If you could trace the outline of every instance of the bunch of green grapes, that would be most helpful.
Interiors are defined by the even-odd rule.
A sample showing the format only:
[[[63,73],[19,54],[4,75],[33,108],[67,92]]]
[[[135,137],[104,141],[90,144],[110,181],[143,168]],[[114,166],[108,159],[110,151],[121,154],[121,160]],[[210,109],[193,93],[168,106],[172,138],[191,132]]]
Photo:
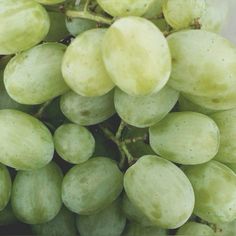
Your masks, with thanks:
[[[149,236],[186,235],[221,236],[236,235],[236,208],[236,46],[219,33],[226,21],[229,8],[227,1],[212,0],[0,0],[0,233],[52,236]]]

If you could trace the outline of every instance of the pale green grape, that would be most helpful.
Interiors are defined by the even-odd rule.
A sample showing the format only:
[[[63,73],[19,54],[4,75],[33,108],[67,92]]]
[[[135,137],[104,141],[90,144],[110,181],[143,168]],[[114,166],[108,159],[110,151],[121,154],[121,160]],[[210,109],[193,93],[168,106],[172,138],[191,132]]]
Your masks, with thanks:
[[[178,99],[179,93],[171,88],[165,86],[162,90],[157,93],[145,96],[140,96],[138,97],[129,95],[117,88],[115,92],[114,100],[115,108],[119,116],[126,122],[131,125],[142,128],[145,127],[149,127],[154,124],[158,122],[166,116],[174,106]]]
[[[211,228],[207,225],[199,223],[193,222],[188,222],[179,229],[178,230],[176,234],[176,235],[189,236],[215,236],[213,229]]]
[[[133,222],[128,224],[122,236],[166,236],[168,235],[166,231],[166,230],[153,226],[151,227],[145,227],[139,224]]]
[[[8,202],[10,198],[12,184],[10,175],[8,170],[5,166],[0,163],[0,196],[0,211],[1,211],[6,207]]]
[[[126,17],[118,20],[108,29],[104,37],[102,50],[103,52],[103,59],[107,70],[114,83],[123,91],[130,95],[148,95],[157,92],[162,89],[167,82],[168,81],[171,69],[171,58],[167,42],[160,30],[151,22],[143,18],[135,17]]]
[[[165,0],[153,0],[151,4],[150,4],[148,9],[144,15],[142,16],[149,19],[157,17],[161,15],[162,11],[162,7],[164,3]]]
[[[185,97],[190,101],[204,108],[217,111],[231,109],[236,107],[236,95],[235,91],[230,91],[229,93],[223,96],[218,96],[217,92],[213,97],[207,97],[207,93],[206,96],[195,96],[187,94],[184,94],[184,98]]]
[[[168,114],[163,120],[151,127],[149,131],[150,137],[150,144],[154,151],[164,158],[177,163],[188,165],[193,165],[202,163],[207,162],[213,158],[217,153],[219,148],[220,142],[220,133],[218,128],[216,124],[212,119],[205,115],[199,113],[193,112],[177,112]]]
[[[79,214],[84,215],[88,215],[97,213],[113,202],[117,198],[121,192],[123,187],[123,176],[122,172],[118,168],[116,162],[108,158],[102,157],[97,157],[91,159],[84,163],[77,165],[70,169],[68,173],[65,175],[62,186],[62,198],[64,203],[68,209]]]
[[[169,25],[173,28],[178,30],[181,29],[187,28],[194,24],[194,21],[200,18],[205,12],[206,8],[206,4],[205,0],[166,0],[163,5],[163,13],[165,18]]]
[[[223,111],[211,114],[210,116],[216,123],[219,128],[220,132],[220,145],[219,150],[216,156],[215,155],[215,159],[222,162],[231,163],[236,163],[236,144],[235,140],[236,130],[236,109],[231,109],[233,110]]]
[[[31,227],[34,234],[34,235],[47,236],[75,236],[77,235],[77,231],[75,223],[75,214],[73,213],[63,206],[57,216],[47,223],[41,224],[32,225]]]
[[[126,220],[126,219],[120,208],[120,199],[118,199],[111,204],[107,207],[100,211],[96,214],[90,215],[83,215],[77,216],[76,222],[78,230],[81,236],[120,236],[125,226]]]
[[[113,16],[140,16],[144,14],[149,8],[153,1],[154,0],[128,0],[130,1],[124,0],[97,0],[98,4],[108,13]]]
[[[69,46],[66,51],[65,55],[63,59],[62,67],[62,71],[65,81],[72,90],[78,94],[84,96],[101,96],[105,94],[111,90],[114,86],[113,82],[109,77],[105,69],[102,58],[101,49],[102,42],[106,29],[94,29],[85,32],[77,37]]]
[[[77,164],[82,163],[88,160],[92,155],[94,151],[95,147],[95,141],[92,134],[85,127],[75,124],[67,124],[60,126],[55,132],[54,136],[54,140],[55,148],[57,152],[64,160],[74,164]]]
[[[63,113],[69,120],[80,125],[85,125],[85,126],[97,124],[103,121],[104,121],[110,117],[115,113],[115,110],[113,102],[114,91],[112,89],[112,91],[102,96],[96,97],[85,97],[78,95],[77,94],[73,92],[69,92],[67,93],[61,97],[60,106]]]
[[[0,226],[8,225],[13,223],[17,221],[17,219],[14,214],[12,210],[11,204],[9,203],[4,209],[0,211]]]
[[[141,158],[132,166],[126,171],[124,178],[124,187],[128,197],[133,204],[150,219],[151,222],[157,226],[170,229],[176,228],[184,224],[191,215],[194,207],[194,195],[192,187],[189,181],[183,172],[179,168],[169,161],[156,156],[147,155]]]
[[[207,221],[211,223],[217,223],[230,222],[236,219],[236,175],[231,169],[224,165],[216,161],[212,161],[200,165],[190,166],[186,166],[184,170],[192,185],[194,190],[196,201],[195,200],[194,214]]]
[[[180,95],[178,102],[178,107],[180,111],[190,111],[202,113],[207,115],[212,113],[216,112],[215,110],[206,108],[196,104],[190,101],[186,98],[184,96]]]
[[[201,25],[201,29],[219,33],[222,28],[227,18],[229,9],[229,1],[215,0],[205,0],[206,2],[206,8],[205,12],[200,19],[199,22]]]
[[[31,171],[18,171],[13,184],[11,200],[12,208],[14,213],[19,220],[25,223],[30,224],[39,224],[47,222],[53,219],[58,213],[60,209],[62,204],[61,195],[62,173],[59,167],[55,163],[51,162],[51,163],[40,169]]]
[[[38,2],[42,4],[48,5],[52,5],[64,2],[66,0],[35,0]]]
[[[49,100],[55,97],[64,93],[69,90],[63,79],[61,72],[61,68],[62,58],[64,54],[66,48],[63,44],[55,43],[46,43],[37,46],[27,51],[21,53],[12,58],[9,63],[8,63],[4,72],[4,81],[6,89],[11,98],[12,98],[19,103],[26,104],[40,104]]]
[[[143,227],[152,226],[153,224],[148,217],[144,215],[144,213],[137,208],[128,198],[126,194],[123,195],[122,205],[122,209],[127,218],[131,221],[133,221],[137,223],[142,225]]]
[[[63,13],[57,12],[48,12],[48,13],[50,20],[50,27],[49,31],[47,35],[44,39],[44,41],[59,41],[63,39],[64,38],[69,35],[69,31],[68,33],[65,22],[65,16]]]
[[[236,47],[230,42],[217,34],[201,30],[185,30],[187,31],[182,31],[169,35],[168,40],[172,57],[173,67],[171,77],[168,84],[175,89],[190,95],[199,96],[203,96],[209,98],[223,97],[235,93],[236,85],[236,72],[235,68],[236,60]]]
[[[16,110],[10,110],[0,110],[0,162],[4,164],[17,169],[28,170],[40,168],[44,166],[51,161],[53,156],[54,150],[53,140],[50,132],[44,124],[32,116]]]
[[[48,15],[45,9],[41,5],[36,2],[32,0],[0,0],[0,33],[1,31],[0,40],[0,55],[12,54],[28,49],[37,44],[46,36],[49,30],[50,23]]]
[[[236,220],[233,221],[229,223],[221,223],[216,225],[215,227],[215,229],[216,227],[214,236],[231,236],[236,235]]]

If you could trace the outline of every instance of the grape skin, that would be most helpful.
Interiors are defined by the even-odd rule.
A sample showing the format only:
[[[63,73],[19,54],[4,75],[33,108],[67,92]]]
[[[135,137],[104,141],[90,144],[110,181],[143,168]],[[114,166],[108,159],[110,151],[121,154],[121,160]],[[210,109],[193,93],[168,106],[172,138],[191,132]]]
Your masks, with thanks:
[[[170,113],[162,120],[158,123],[153,126],[149,128],[150,140],[150,144],[153,150],[161,156],[171,161],[182,164],[189,165],[201,164],[210,160],[217,154],[219,148],[220,142],[220,133],[219,129],[216,124],[212,119],[205,115],[199,113],[191,112],[177,112],[175,113]]]
[[[48,5],[52,5],[64,2],[66,0],[35,0],[38,2],[42,4]]]
[[[88,160],[92,155],[94,151],[95,147],[95,141],[91,133],[84,127],[74,124],[65,124],[57,128],[57,129],[54,134],[54,140],[55,148],[58,154],[65,160],[73,164],[79,164],[84,162]]]
[[[50,24],[49,18],[47,13],[45,9],[41,5],[36,2],[32,0],[20,0],[22,1],[14,0],[2,0],[0,3],[0,33],[1,31],[0,40],[0,55],[7,55],[16,53],[30,48],[39,43],[47,34],[49,30]]]
[[[62,173],[60,169],[55,163],[51,162],[51,163],[40,169],[32,171],[18,171],[15,179],[13,183],[12,193],[11,200],[13,211],[17,218],[21,221],[28,224],[41,224],[49,221],[53,219],[59,212],[62,205],[61,194],[61,185],[63,177]]]
[[[114,86],[113,82],[109,77],[106,71],[102,60],[101,47],[104,36],[106,29],[94,29],[85,32],[77,37],[69,46],[66,51],[63,59],[62,66],[62,73],[65,81],[72,90],[78,94],[82,96],[86,96],[90,97],[95,96],[101,96],[105,94],[111,90]]]
[[[107,71],[114,83],[123,91],[132,96],[137,96],[148,95],[157,92],[162,89],[167,82],[169,78],[171,67],[171,58],[167,42],[160,30],[151,22],[143,18],[137,17],[125,17],[116,21],[107,31],[104,38],[102,48],[103,58],[105,65]]]

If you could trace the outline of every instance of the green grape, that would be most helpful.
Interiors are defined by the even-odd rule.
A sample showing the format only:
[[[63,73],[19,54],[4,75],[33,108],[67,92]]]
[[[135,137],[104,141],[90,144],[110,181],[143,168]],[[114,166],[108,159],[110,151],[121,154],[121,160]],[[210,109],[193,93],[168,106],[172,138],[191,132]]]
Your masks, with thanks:
[[[177,112],[168,114],[163,120],[151,127],[149,131],[150,137],[150,144],[154,151],[164,158],[177,163],[188,165],[192,165],[199,164],[207,162],[213,158],[217,153],[219,148],[220,142],[220,133],[218,128],[216,124],[212,119],[207,116],[200,113],[192,112]]]
[[[97,124],[103,121],[104,121],[110,117],[114,114],[115,114],[115,110],[113,102],[114,91],[112,89],[112,91],[102,96],[96,97],[85,97],[78,95],[77,94],[73,92],[69,92],[64,95],[61,97],[60,106],[63,113],[68,119],[77,124],[85,126]]]
[[[194,21],[200,18],[204,13],[206,9],[206,4],[205,0],[166,0],[163,5],[163,13],[165,18],[169,25],[173,28],[178,30],[182,29],[187,28],[194,24]]]
[[[0,40],[0,55],[5,55],[12,54],[28,49],[37,44],[46,36],[49,30],[50,23],[48,15],[45,9],[41,5],[36,2],[32,0],[23,0],[19,1],[15,0],[0,0],[0,33],[1,31]]]
[[[231,236],[236,235],[236,220],[233,221],[229,223],[222,223],[215,225],[215,232],[214,236]]]
[[[151,227],[145,227],[139,224],[132,222],[130,224],[129,222],[125,230],[122,235],[123,236],[166,236],[168,235],[166,231],[166,230],[153,226]]]
[[[171,77],[168,84],[175,89],[190,95],[201,96],[208,98],[222,97],[235,93],[236,85],[236,72],[234,64],[236,64],[236,47],[230,42],[217,34],[201,30],[185,30],[187,31],[182,31],[172,34],[168,37],[168,40],[172,56],[173,65]],[[236,105],[235,99],[234,101]]]
[[[16,55],[15,57],[11,59],[9,63],[8,63],[4,72],[4,81],[6,89],[8,93],[13,99],[19,103],[24,104],[40,104],[49,100],[55,97],[64,93],[69,90],[64,81],[62,76],[61,69],[62,58],[64,54],[66,48],[63,44],[55,43],[46,43],[37,46],[29,50]]]
[[[41,224],[32,225],[31,227],[34,234],[34,235],[47,236],[75,236],[77,235],[77,231],[75,223],[75,214],[71,212],[66,208],[63,206],[57,216],[47,223]]]
[[[153,1],[154,0],[128,0],[130,1],[124,0],[97,0],[98,4],[108,13],[113,16],[140,16],[147,12],[149,8]]]
[[[69,35],[69,33],[66,27],[65,20],[65,16],[63,13],[57,12],[48,12],[48,13],[50,20],[50,27],[49,31],[47,35],[44,39],[44,41],[48,41],[50,42],[63,40],[62,39]]]
[[[97,28],[97,22],[95,21],[90,20],[86,19],[78,18],[69,18],[67,17],[65,22],[66,24],[67,30],[74,36],[76,36],[88,30],[95,28]],[[78,6],[77,4],[74,8],[79,11],[83,11],[85,3],[85,1],[81,0]]]
[[[112,203],[107,207],[96,214],[90,215],[83,215],[77,216],[77,217],[76,221],[78,230],[81,236],[120,236],[125,226],[126,220],[126,219],[121,210],[120,205],[120,198]]]
[[[184,96],[180,95],[178,102],[178,105],[179,111],[191,111],[200,113],[208,115],[212,113],[216,112],[216,110],[206,108],[196,104],[190,101],[186,98]]]
[[[42,4],[48,5],[52,5],[64,2],[66,0],[35,0],[38,2]]]
[[[162,13],[162,7],[164,3],[165,0],[153,0],[151,4],[150,4],[148,9],[144,15],[142,16],[149,19],[157,17],[161,15]]]
[[[25,170],[29,170],[41,168],[51,161],[53,156],[54,150],[53,140],[50,132],[44,124],[32,116],[16,110],[0,110],[0,140],[1,138],[0,147],[0,162],[8,166],[18,169]]]
[[[165,19],[151,19],[150,21],[156,25],[162,32],[168,32],[170,27],[166,21]]]
[[[216,161],[212,161],[200,165],[190,166],[185,166],[184,171],[191,183],[193,187],[195,195],[195,201],[194,214],[207,221],[211,223],[224,223],[233,221],[236,217],[236,175],[231,169],[224,165]]]
[[[215,236],[213,229],[211,228],[207,225],[199,223],[193,222],[188,222],[179,229],[178,230],[176,234],[176,235],[189,236]]]
[[[124,194],[123,197],[122,205],[122,209],[127,218],[131,221],[133,221],[139,224],[140,224],[145,227],[147,226],[151,226],[154,224],[149,220],[150,219],[141,212],[128,198],[126,194]]]
[[[64,203],[68,209],[79,214],[83,215],[87,215],[94,214],[98,212],[103,209],[114,201],[118,197],[122,190],[123,186],[123,176],[122,172],[118,169],[117,164],[112,160],[107,158],[101,157],[97,157],[91,159],[84,163],[75,166],[71,168],[64,178],[62,186],[62,198]]]
[[[217,111],[231,109],[236,107],[236,95],[235,91],[231,91],[227,94],[222,96],[218,96],[218,94],[216,94],[212,97],[202,96],[195,96],[187,94],[183,94],[185,98],[186,98],[193,103],[194,103],[204,108]]]
[[[114,83],[123,91],[130,95],[148,95],[157,92],[162,89],[167,82],[168,81],[171,69],[171,58],[167,42],[161,31],[151,22],[143,18],[137,17],[126,17],[118,20],[108,29],[104,37],[102,50],[103,52],[103,59],[107,70]]]
[[[101,50],[101,46],[104,35],[106,31],[105,29],[94,29],[85,32],[77,37],[71,44],[67,49],[63,60],[62,67],[62,71],[65,81],[72,90],[78,94],[84,96],[101,96],[105,94],[111,90],[114,86],[113,82],[109,77],[105,69],[102,58]]]
[[[0,192],[0,211],[1,211],[6,207],[8,202],[10,198],[11,191],[12,185],[11,178],[7,168],[2,164],[0,162],[0,187],[1,185]]]
[[[52,162],[40,169],[31,171],[18,171],[13,184],[11,200],[12,208],[14,213],[19,220],[25,223],[30,224],[39,224],[47,222],[53,219],[58,213],[60,209],[62,204],[61,195],[62,173],[59,167],[54,163]]]
[[[8,204],[4,209],[0,211],[0,226],[3,226],[11,224],[16,222],[17,220],[17,219],[14,214],[12,210],[11,204],[9,202]]]
[[[158,122],[166,116],[174,106],[178,99],[179,93],[171,88],[165,86],[162,90],[157,93],[152,94],[147,96],[142,96],[138,97],[129,95],[117,88],[115,92],[114,100],[115,108],[119,116],[127,123],[136,127],[144,128],[145,127],[149,127],[154,124]]]
[[[201,29],[210,31],[218,33],[222,28],[227,18],[229,9],[229,5],[228,1],[216,0],[205,0],[206,2],[206,8],[205,12],[200,19],[199,22],[201,25]]]
[[[148,155],[141,158],[132,166],[126,171],[124,178],[124,187],[128,197],[133,204],[144,214],[148,217],[153,224],[160,227],[171,229],[176,228],[184,224],[191,215],[194,207],[194,195],[192,187],[188,179],[179,168],[169,161],[153,155]]]
[[[73,164],[79,164],[84,162],[88,160],[92,155],[94,151],[95,147],[95,141],[93,136],[85,127],[75,124],[67,124],[60,126],[55,132],[54,136],[54,140],[55,148],[57,152],[64,160]]]
[[[234,138],[235,140],[236,130],[236,109],[232,109],[232,110],[217,112],[210,115],[210,116],[216,123],[219,128],[220,134],[220,145],[219,150],[216,156],[215,155],[215,159],[221,162],[232,163],[236,163],[236,144]]]

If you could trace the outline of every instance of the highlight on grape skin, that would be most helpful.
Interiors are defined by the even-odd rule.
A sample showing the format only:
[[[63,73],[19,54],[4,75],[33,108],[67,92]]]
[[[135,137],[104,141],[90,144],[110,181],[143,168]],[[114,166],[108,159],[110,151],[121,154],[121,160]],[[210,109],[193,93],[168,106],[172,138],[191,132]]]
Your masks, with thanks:
[[[236,3],[232,0],[20,0],[0,0],[0,235],[85,236],[160,236],[178,235],[189,236],[236,236],[236,34],[234,27]]]

